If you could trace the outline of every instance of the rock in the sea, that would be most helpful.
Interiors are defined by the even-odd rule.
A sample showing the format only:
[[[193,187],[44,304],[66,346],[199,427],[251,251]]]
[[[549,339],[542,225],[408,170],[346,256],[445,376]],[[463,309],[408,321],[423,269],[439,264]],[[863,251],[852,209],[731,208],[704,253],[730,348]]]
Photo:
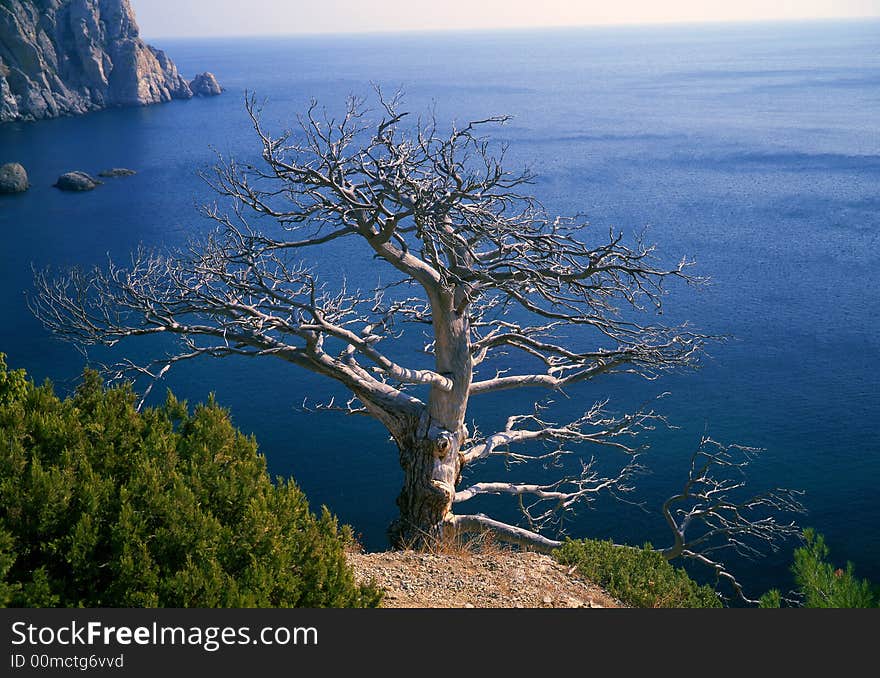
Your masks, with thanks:
[[[193,97],[189,85],[165,53],[142,42],[129,0],[0,0],[0,121],[43,119],[72,114],[78,114],[111,106],[143,105]]]
[[[79,171],[73,171],[62,175],[54,186],[63,191],[77,192],[90,191],[97,187],[101,183],[86,173]]]
[[[206,72],[196,76],[188,85],[195,96],[215,96],[219,95],[223,92],[223,88],[219,84],[214,74],[210,72]]]
[[[103,178],[111,178],[132,176],[138,173],[134,170],[123,168],[114,168],[106,170],[100,172],[99,176]]]
[[[29,186],[29,182],[27,173],[24,167],[18,163],[10,163],[0,166],[0,194],[10,194],[21,193],[28,190]]]

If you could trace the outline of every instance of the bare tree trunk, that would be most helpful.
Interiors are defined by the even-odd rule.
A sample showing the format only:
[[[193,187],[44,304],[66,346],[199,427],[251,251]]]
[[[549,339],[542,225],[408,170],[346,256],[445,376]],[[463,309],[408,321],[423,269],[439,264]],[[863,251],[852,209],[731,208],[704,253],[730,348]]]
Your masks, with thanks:
[[[458,452],[460,446],[454,434],[432,422],[427,410],[410,434],[399,439],[400,463],[404,473],[404,483],[397,501],[400,515],[390,528],[390,537],[393,547],[413,548],[434,542],[441,537],[443,523],[452,510],[452,505],[461,467]]]
[[[460,452],[467,435],[465,420],[473,368],[470,346],[470,331],[465,302],[458,293],[439,293],[432,300],[435,335],[436,372],[453,380],[452,390],[432,387],[427,409],[411,430],[395,436],[400,450],[400,463],[404,473],[404,485],[397,502],[401,514],[390,530],[392,546],[414,547],[433,542],[441,537],[444,523],[451,517],[453,503],[463,461]]]

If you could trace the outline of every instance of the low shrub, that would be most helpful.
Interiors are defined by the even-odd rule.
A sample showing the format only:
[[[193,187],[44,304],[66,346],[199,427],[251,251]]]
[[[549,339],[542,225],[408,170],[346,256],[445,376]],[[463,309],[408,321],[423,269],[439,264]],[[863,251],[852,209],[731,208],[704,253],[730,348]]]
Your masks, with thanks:
[[[134,393],[129,386],[104,389],[96,373],[86,372],[82,386],[68,399],[57,398],[51,385],[36,386],[20,371],[9,371],[0,357],[0,605],[37,607],[288,607],[357,607],[378,605],[381,594],[375,587],[357,585],[344,557],[350,530],[341,528],[325,508],[317,517],[310,510],[305,496],[293,481],[271,481],[255,441],[234,429],[228,414],[212,400],[192,410],[169,394],[164,406],[136,411]]]
[[[682,568],[675,568],[647,544],[642,548],[619,546],[610,541],[586,540],[568,540],[554,553],[559,563],[576,566],[581,575],[604,588],[627,605],[644,608],[712,608],[723,607],[720,599],[713,587],[697,584]]]
[[[808,528],[804,533],[804,545],[795,550],[792,570],[797,588],[795,594],[801,605],[808,608],[870,608],[880,606],[880,593],[876,592],[868,580],[857,578],[854,573],[854,565],[848,561],[845,568],[837,567],[827,560],[830,555],[830,550],[826,544],[823,536]],[[771,590],[761,598],[761,606],[767,608],[780,607],[784,602],[778,590]]]

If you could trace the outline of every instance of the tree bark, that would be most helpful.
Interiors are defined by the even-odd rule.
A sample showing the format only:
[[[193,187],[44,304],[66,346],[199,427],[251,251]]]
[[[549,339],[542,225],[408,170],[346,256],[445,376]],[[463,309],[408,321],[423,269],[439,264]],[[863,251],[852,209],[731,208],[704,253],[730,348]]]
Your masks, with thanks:
[[[394,548],[417,548],[434,544],[441,538],[444,521],[450,515],[461,468],[459,456],[459,436],[433,421],[427,409],[409,433],[397,438],[400,455],[400,462],[404,475],[404,483],[397,501],[399,516],[388,532]]]
[[[463,463],[460,450],[467,437],[465,422],[473,368],[470,346],[470,328],[462,290],[448,290],[433,294],[432,307],[435,335],[436,372],[453,380],[452,390],[432,386],[427,408],[409,430],[394,435],[400,451],[400,463],[404,473],[404,484],[397,502],[401,514],[389,530],[392,546],[411,548],[429,545],[442,538],[443,525],[452,514],[453,502]]]

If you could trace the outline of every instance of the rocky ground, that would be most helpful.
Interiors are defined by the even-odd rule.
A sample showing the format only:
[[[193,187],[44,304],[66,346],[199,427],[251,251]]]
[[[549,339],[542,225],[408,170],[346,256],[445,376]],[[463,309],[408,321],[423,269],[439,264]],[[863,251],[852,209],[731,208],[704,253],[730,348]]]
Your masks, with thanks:
[[[496,548],[479,552],[423,553],[410,551],[349,554],[349,560],[359,581],[373,581],[387,592],[382,606],[398,608],[587,608],[623,607],[621,603],[597,586],[579,577],[575,571],[561,565],[546,555]]]

